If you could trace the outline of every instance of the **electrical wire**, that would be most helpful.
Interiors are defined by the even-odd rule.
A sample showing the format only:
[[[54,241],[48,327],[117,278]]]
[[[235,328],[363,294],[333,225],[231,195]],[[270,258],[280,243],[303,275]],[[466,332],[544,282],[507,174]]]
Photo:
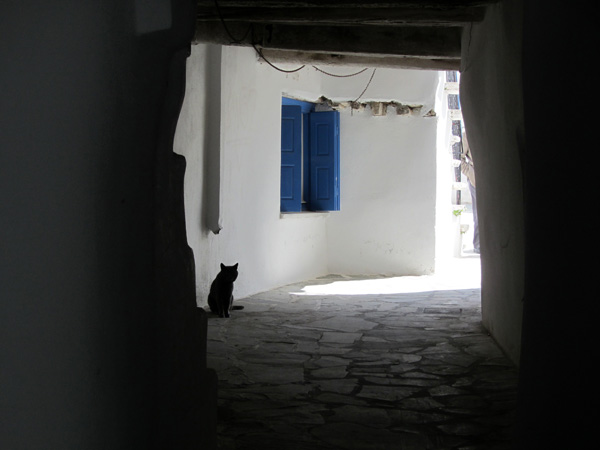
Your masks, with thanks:
[[[354,101],[354,102],[358,102],[358,101],[365,93],[370,85],[372,81],[374,76],[377,69],[375,68],[374,68],[370,78],[366,86],[362,92]]]
[[[316,70],[324,74],[332,77],[343,78],[356,76],[365,72],[369,68],[365,68],[356,73],[345,75],[340,75],[329,73],[313,65],[312,67]]]
[[[230,31],[227,26],[221,11],[218,1],[214,0],[214,4],[221,23],[224,29],[231,40],[231,43],[236,44],[241,44],[247,37],[250,32],[252,36],[251,44],[254,49],[259,56],[261,58],[268,64],[273,68],[279,71],[286,73],[291,73],[296,72],[304,68],[305,65],[293,70],[287,70],[277,67],[268,60],[259,49],[256,45],[254,41],[254,31],[253,24],[250,24],[244,36],[240,39],[235,38]]]
[[[217,13],[224,29],[230,38],[231,39],[231,43],[240,44],[244,41],[252,29],[252,24],[249,25],[248,29],[242,38],[240,39],[235,38],[231,33],[226,24],[223,16],[221,12],[220,7],[217,0],[214,0],[215,7],[217,11]]]
[[[214,0],[214,4],[221,23],[226,33],[227,33],[233,44],[241,44],[247,38],[248,34],[251,34],[251,45],[262,60],[264,60],[268,65],[277,70],[284,73],[293,73],[301,70],[307,65],[303,65],[295,69],[288,70],[277,67],[266,58],[260,49],[256,45],[254,37],[254,29],[253,24],[249,25],[248,29],[242,38],[238,39],[233,36],[226,24],[219,5],[218,1]],[[327,72],[313,65],[312,67],[316,70],[326,75],[339,78],[344,78],[356,76],[365,72],[369,68],[365,68],[355,73],[346,75],[338,75]],[[364,94],[370,85],[376,70],[375,68],[365,88],[359,96],[353,102],[357,102]]]
[[[303,65],[295,69],[289,70],[282,69],[278,67],[273,64],[267,59],[265,58],[263,54],[257,47],[253,42],[252,46],[260,57],[268,64],[273,68],[281,72],[288,73],[292,73],[297,72],[301,70],[306,66],[304,65]]]

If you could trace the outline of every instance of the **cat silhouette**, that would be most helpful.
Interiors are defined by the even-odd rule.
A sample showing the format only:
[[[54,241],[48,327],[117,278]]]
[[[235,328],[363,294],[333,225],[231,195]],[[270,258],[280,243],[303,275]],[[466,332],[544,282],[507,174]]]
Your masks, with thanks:
[[[225,266],[222,262],[220,265],[221,269],[213,281],[210,290],[208,297],[208,304],[212,313],[216,314],[223,318],[223,317],[227,318],[230,316],[229,312],[234,309],[243,309],[243,306],[233,306],[233,294],[234,282],[238,276],[238,263],[232,266]]]

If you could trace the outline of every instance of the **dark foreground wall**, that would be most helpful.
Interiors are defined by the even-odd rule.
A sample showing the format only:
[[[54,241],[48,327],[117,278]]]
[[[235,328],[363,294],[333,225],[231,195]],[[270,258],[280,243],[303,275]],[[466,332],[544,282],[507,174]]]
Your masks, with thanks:
[[[518,363],[520,356],[521,326],[524,290],[524,233],[522,152],[523,142],[522,40],[522,10],[518,1],[497,2],[488,8],[485,22],[466,28],[462,39],[461,100],[467,134],[474,158],[481,243],[482,275],[482,317],[484,325],[514,362]]]
[[[0,233],[0,449],[70,449],[197,448],[211,439],[200,428],[209,421],[200,405],[208,401],[199,387],[210,383],[202,358],[202,316],[196,313],[191,253],[185,243],[185,228],[180,224],[183,211],[175,205],[185,162],[172,157],[170,147],[181,87],[186,48],[193,34],[194,1],[169,1],[99,0],[95,2],[6,0],[0,4]],[[189,433],[189,423],[202,421],[195,433]],[[183,317],[188,317],[181,326],[175,324]]]
[[[485,324],[508,352],[520,343],[520,389],[515,444],[518,449],[584,448],[593,431],[589,405],[595,397],[592,364],[597,353],[593,308],[596,273],[597,222],[593,217],[597,203],[597,167],[593,164],[597,129],[592,97],[597,83],[589,66],[589,56],[595,52],[589,11],[568,6],[565,2],[505,0],[491,7],[484,23],[464,35],[470,49],[478,52],[466,57],[461,89],[465,117],[476,166],[480,164],[484,174],[478,201],[487,202],[482,211],[482,304]],[[522,321],[520,342],[510,336]]]
[[[521,369],[520,448],[584,448],[596,431],[589,405],[597,396],[593,387],[596,381],[594,369],[598,343],[595,308],[596,296],[592,295],[597,283],[597,265],[598,227],[595,210],[598,203],[598,166],[594,164],[598,129],[597,114],[588,112],[595,106],[597,75],[589,68],[590,56],[597,51],[595,19],[585,6],[580,9],[560,1],[524,1],[523,75],[525,124],[524,193],[526,236],[526,284],[524,308]],[[562,215],[557,211],[567,211],[567,218]],[[568,182],[564,185],[556,185],[563,180]]]

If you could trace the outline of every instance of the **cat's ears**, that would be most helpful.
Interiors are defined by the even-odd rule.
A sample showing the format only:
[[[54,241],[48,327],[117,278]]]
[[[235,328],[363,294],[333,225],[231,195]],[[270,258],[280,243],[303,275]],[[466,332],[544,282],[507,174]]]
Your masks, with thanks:
[[[220,265],[221,269],[225,269],[226,266],[222,263]],[[233,266],[231,267],[234,267],[236,270],[238,266],[238,263],[237,263]]]
[[[238,263],[237,263],[233,266],[236,270],[238,266]]]

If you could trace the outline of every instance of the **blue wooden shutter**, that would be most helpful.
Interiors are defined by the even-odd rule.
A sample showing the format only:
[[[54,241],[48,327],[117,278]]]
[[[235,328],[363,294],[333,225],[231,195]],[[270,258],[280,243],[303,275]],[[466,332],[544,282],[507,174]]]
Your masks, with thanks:
[[[340,210],[340,138],[339,129],[340,117],[338,111],[328,111],[324,112],[314,112],[310,114],[310,140],[311,144],[310,153],[310,209],[314,211],[335,211]]]
[[[302,146],[302,115],[300,106],[294,106],[284,105],[282,108],[281,131],[281,180],[280,203],[280,211],[293,212],[301,211],[301,202]]]

